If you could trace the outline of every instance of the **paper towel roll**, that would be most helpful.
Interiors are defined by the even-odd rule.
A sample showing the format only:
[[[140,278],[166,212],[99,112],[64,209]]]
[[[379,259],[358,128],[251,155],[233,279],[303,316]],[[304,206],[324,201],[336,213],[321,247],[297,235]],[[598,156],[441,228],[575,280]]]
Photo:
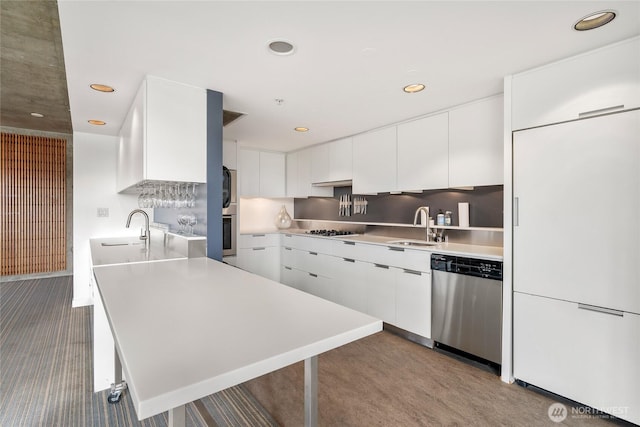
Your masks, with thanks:
[[[469,227],[469,203],[465,202],[458,203],[459,227]]]

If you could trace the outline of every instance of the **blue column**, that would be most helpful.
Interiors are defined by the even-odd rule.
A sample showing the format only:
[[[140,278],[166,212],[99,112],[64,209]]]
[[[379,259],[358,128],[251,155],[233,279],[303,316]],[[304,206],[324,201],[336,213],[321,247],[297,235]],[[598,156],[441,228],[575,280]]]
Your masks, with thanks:
[[[222,169],[223,168],[222,157],[223,126],[222,121],[223,114],[222,93],[211,90],[207,90],[207,205],[207,257],[220,261],[222,261],[223,252],[222,245]]]

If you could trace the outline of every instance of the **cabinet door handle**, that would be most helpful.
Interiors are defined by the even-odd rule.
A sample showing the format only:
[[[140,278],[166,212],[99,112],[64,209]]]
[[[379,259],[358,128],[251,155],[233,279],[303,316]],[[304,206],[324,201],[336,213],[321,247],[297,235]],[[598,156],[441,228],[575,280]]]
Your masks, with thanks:
[[[317,274],[311,273],[307,273],[312,277],[317,278],[318,276]]]
[[[413,270],[405,269],[403,269],[403,271],[404,273],[416,275],[421,276],[422,274],[422,272]]]
[[[600,109],[593,110],[579,113],[577,117],[581,118],[594,115],[603,114],[610,112],[613,112],[618,110],[622,110],[624,109],[624,105],[616,105],[618,106],[613,106]]]
[[[346,262],[355,263],[355,260],[353,259],[348,258],[344,258],[342,259]]]
[[[252,234],[252,237],[264,237],[267,235],[263,234]]]
[[[377,263],[373,265],[378,268],[389,269],[389,266],[385,265],[377,264]]]
[[[312,255],[316,256],[319,254],[316,252],[309,251],[309,254]]]
[[[263,247],[254,247],[256,248],[251,248],[255,251],[265,250],[267,248]]]
[[[612,315],[621,317],[625,316],[623,312],[618,310],[610,309],[586,304],[578,303],[578,309],[581,309],[600,313]]]
[[[355,245],[355,242],[347,241],[343,241],[343,244],[348,245]]]
[[[404,248],[397,247],[393,247],[389,246],[388,249],[392,251],[404,252]]]
[[[292,268],[287,266],[285,266],[283,267],[287,270],[292,270]]]
[[[513,206],[513,226],[519,226],[519,197],[514,197]]]
[[[286,234],[283,236],[287,237],[291,237],[291,234]]]
[[[291,251],[293,249],[289,247],[284,247],[285,250]]]

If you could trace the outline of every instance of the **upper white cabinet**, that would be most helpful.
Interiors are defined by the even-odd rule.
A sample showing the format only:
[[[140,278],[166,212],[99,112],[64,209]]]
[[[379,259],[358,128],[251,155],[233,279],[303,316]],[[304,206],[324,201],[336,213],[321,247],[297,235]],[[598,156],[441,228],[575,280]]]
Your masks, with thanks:
[[[315,161],[313,154],[313,148],[304,149],[287,155],[287,185],[288,183],[287,194],[288,197],[301,197],[318,196],[331,197],[333,194],[333,187],[316,187],[312,185],[312,166]],[[293,177],[295,173],[295,180]]]
[[[395,126],[358,135],[353,138],[353,194],[362,194],[395,191],[397,182],[396,145],[397,134]]]
[[[429,189],[439,189],[448,188],[448,114],[447,112],[397,125],[397,191],[407,191]]]
[[[352,180],[352,138],[346,138],[328,143],[318,145],[309,149],[313,160],[311,163],[311,183],[322,183],[338,181]]]
[[[245,197],[285,197],[285,153],[267,152],[250,149],[242,148],[238,150],[238,191],[240,196]]]
[[[351,180],[353,175],[352,162],[353,157],[352,138],[346,138],[328,143],[329,151],[329,181],[342,181]]]
[[[590,115],[595,115],[617,110],[640,107],[640,36],[631,39],[594,51],[513,76],[512,83],[512,129],[517,130],[581,118]]]
[[[449,111],[449,147],[448,158],[449,170],[448,187],[460,187],[490,185],[500,185],[504,183],[503,172],[504,143],[503,138],[503,96],[501,95],[464,105]]]
[[[228,169],[235,170],[237,169],[237,144],[235,141],[225,140],[223,142],[223,166],[227,167]]]
[[[320,144],[309,149],[313,160],[311,163],[311,182],[314,183],[329,181],[330,166],[329,163],[329,144]]]
[[[206,120],[207,110],[205,89],[195,87],[147,75],[137,94],[120,131],[117,171],[117,191],[124,191],[144,180],[182,181],[187,182],[206,182]]]

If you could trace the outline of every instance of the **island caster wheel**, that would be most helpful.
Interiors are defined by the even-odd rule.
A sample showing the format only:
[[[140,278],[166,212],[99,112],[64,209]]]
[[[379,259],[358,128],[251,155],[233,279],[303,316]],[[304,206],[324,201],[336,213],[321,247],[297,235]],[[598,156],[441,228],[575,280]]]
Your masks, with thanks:
[[[110,393],[107,398],[108,403],[113,404],[115,404],[119,402],[121,398],[122,394],[119,390],[118,392],[114,393]]]

